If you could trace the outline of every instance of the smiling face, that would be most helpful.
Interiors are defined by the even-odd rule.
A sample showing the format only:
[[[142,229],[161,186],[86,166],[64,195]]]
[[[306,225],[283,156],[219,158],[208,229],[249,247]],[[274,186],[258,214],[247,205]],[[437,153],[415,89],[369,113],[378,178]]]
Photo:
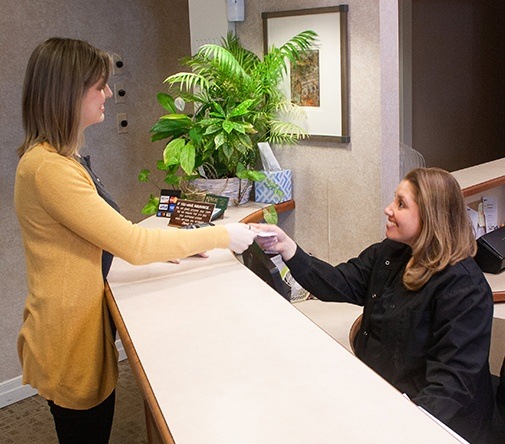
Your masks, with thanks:
[[[386,225],[386,235],[388,239],[404,243],[412,247],[419,236],[421,229],[421,224],[419,208],[414,198],[413,186],[408,181],[404,180],[397,187],[394,200],[388,206],[384,211],[388,219]]]
[[[103,122],[104,118],[105,105],[105,100],[111,97],[112,93],[107,83],[103,80],[99,80],[86,91],[83,97],[81,112],[81,126],[83,130],[92,124]]]

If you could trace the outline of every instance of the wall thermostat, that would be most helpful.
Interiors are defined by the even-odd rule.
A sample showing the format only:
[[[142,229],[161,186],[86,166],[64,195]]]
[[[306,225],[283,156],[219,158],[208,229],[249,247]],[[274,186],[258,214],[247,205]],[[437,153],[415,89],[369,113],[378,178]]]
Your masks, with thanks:
[[[231,22],[244,21],[244,0],[227,0],[228,6],[228,21]]]

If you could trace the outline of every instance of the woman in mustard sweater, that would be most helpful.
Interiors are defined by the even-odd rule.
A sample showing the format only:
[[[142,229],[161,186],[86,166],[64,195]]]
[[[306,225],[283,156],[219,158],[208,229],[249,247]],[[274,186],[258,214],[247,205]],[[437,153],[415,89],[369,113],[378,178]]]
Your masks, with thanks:
[[[111,71],[111,60],[108,54],[82,41],[69,39],[53,38],[39,45],[30,57],[26,71],[23,93],[23,121],[26,139],[18,151],[20,158],[16,174],[15,193],[15,206],[21,229],[27,263],[28,291],[24,313],[24,320],[18,339],[18,349],[23,371],[23,382],[37,388],[40,395],[49,401],[59,439],[63,443],[108,443],[114,410],[114,392],[117,380],[117,354],[104,295],[105,288],[102,273],[102,255],[105,250],[134,264],[174,260],[215,248],[229,248],[241,254],[252,242],[256,233],[244,224],[232,224],[195,230],[156,230],[143,228],[128,221],[99,195],[92,176],[79,157],[85,128],[104,120],[104,103],[112,94],[107,82]]]

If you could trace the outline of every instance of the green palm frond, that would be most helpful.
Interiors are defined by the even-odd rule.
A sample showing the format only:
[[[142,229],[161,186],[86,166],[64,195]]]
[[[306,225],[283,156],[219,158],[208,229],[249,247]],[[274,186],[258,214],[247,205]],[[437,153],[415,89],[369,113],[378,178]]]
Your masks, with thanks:
[[[204,62],[210,63],[212,67],[223,73],[227,74],[232,77],[245,78],[250,77],[240,63],[229,50],[222,46],[214,44],[208,44],[201,47],[195,59],[201,58]]]
[[[271,123],[270,139],[274,143],[279,143],[271,139],[288,138],[295,138],[295,140],[300,139],[306,138],[308,135],[306,131],[302,128],[294,123],[284,121],[276,120]]]
[[[176,74],[172,75],[165,79],[164,83],[168,83],[171,87],[172,85],[179,84],[181,89],[185,89],[186,91],[190,91],[195,88],[199,88],[203,90],[208,88],[210,84],[208,79],[204,76],[197,74],[193,72],[181,72]]]
[[[308,50],[316,43],[317,39],[317,35],[314,31],[310,30],[306,30],[298,34],[293,37],[287,42],[279,48],[281,53],[285,55],[284,56],[296,61],[300,57],[303,52]]]
[[[227,49],[235,58],[247,73],[251,74],[261,62],[260,58],[254,53],[246,49],[241,45],[237,36],[230,32],[229,32],[226,39],[222,38],[222,43],[223,47]]]

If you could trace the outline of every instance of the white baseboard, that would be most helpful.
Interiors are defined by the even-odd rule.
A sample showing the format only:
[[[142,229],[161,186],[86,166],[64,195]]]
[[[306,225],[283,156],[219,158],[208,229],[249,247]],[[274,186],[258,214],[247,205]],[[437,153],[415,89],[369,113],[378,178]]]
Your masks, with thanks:
[[[37,390],[28,385],[22,385],[22,378],[23,377],[19,376],[0,383],[0,408],[5,407],[21,400],[32,396],[37,394]]]
[[[123,347],[121,340],[117,340],[116,342],[116,346],[119,354],[118,359],[118,361],[121,361],[127,358],[126,353]]]
[[[22,376],[19,376],[0,383],[0,409],[19,401],[37,394],[37,390],[28,385],[22,385]],[[115,343],[119,353],[119,361],[126,359],[126,354],[120,339]]]

